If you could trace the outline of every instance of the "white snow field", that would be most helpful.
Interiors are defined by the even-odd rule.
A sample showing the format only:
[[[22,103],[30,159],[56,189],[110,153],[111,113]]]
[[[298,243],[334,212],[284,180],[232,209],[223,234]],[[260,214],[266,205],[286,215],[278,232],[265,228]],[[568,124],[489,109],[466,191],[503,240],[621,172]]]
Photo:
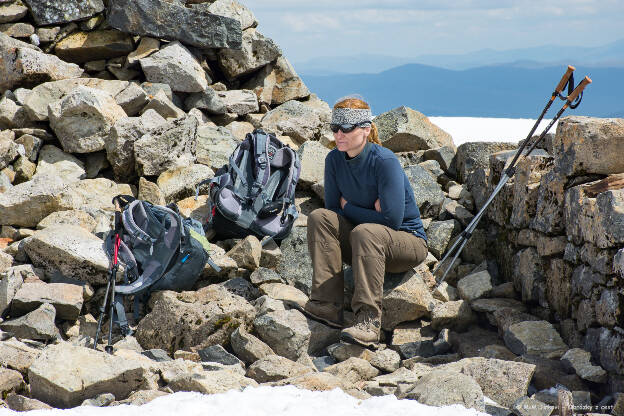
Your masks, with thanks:
[[[455,145],[458,146],[466,142],[490,142],[494,141],[507,142],[517,142],[526,138],[536,119],[483,118],[467,117],[428,117],[430,121],[450,134],[453,138]],[[533,135],[540,134],[551,120],[543,119]],[[556,122],[549,131],[549,133],[555,133],[557,125]]]
[[[7,409],[0,409],[0,415],[61,416],[167,416],[173,415],[192,416],[316,416],[329,412],[333,415],[351,416],[489,416],[484,413],[458,405],[439,407],[432,407],[421,404],[414,400],[399,400],[394,396],[375,397],[365,400],[358,400],[338,389],[324,392],[303,390],[293,386],[273,387],[262,386],[257,388],[248,387],[243,391],[231,391],[219,394],[205,395],[194,392],[180,392],[160,397],[142,406],[124,405],[100,408],[84,406],[65,410],[38,410],[26,412],[14,412]]]
[[[39,410],[19,413],[6,409],[0,409],[0,415],[81,416],[167,416],[176,414],[186,416],[204,416],[208,415],[233,416],[316,416],[328,411],[341,416],[485,416],[486,414],[458,405],[439,407],[432,407],[421,404],[413,400],[399,400],[394,396],[375,397],[365,400],[358,400],[338,389],[326,392],[316,392],[299,389],[293,386],[277,387],[247,388],[243,391],[231,391],[220,394],[208,395],[192,392],[180,392],[158,398],[142,406],[126,405],[100,408],[92,407],[80,407],[64,410]],[[456,147],[465,142],[482,141],[493,141],[516,142],[525,138],[536,120],[528,119],[480,118],[464,117],[428,117],[432,122],[453,136]],[[535,134],[539,134],[550,120],[543,120]],[[549,131],[555,133],[556,125]]]

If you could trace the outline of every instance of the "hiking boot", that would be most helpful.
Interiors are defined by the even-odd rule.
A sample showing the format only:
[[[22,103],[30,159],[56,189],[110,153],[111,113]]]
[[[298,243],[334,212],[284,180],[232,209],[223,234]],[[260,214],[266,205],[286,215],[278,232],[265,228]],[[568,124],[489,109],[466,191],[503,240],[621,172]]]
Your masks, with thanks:
[[[347,343],[360,345],[366,347],[377,347],[379,343],[381,322],[377,312],[363,306],[356,314],[355,323],[353,326],[343,329],[340,335],[340,340]]]
[[[334,328],[342,329],[344,326],[344,318],[342,306],[340,306],[330,302],[325,302],[313,300],[308,300],[303,308],[298,304],[293,302],[290,304],[310,318]]]

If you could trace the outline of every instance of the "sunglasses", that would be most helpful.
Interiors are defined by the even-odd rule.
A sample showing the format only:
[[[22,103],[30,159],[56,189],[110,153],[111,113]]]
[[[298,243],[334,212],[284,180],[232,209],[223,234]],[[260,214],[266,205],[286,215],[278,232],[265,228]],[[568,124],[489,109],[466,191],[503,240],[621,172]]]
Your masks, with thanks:
[[[355,128],[360,127],[366,126],[369,124],[367,123],[360,123],[358,124],[330,124],[330,128],[333,133],[338,133],[336,132],[341,131],[344,133],[348,133],[354,130]]]

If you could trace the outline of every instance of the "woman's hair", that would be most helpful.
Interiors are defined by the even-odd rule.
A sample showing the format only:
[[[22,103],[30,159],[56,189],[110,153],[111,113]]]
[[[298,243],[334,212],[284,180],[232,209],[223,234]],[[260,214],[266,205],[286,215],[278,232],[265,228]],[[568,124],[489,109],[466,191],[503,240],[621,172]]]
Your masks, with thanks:
[[[360,98],[354,96],[350,96],[340,99],[334,106],[334,108],[341,108],[364,109],[370,109],[370,105]],[[381,145],[381,141],[380,141],[377,128],[374,122],[371,122],[371,130],[367,138],[369,142],[372,142]]]

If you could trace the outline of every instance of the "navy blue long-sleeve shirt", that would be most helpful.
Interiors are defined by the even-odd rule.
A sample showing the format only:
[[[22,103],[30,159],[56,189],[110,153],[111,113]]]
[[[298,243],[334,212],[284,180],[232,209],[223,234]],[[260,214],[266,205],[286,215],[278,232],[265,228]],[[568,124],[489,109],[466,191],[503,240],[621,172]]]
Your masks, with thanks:
[[[427,240],[420,216],[409,181],[398,160],[392,151],[376,144],[368,142],[361,153],[352,159],[347,159],[347,153],[334,148],[327,156],[325,162],[324,190],[325,196],[325,207],[342,215],[354,224],[371,223],[381,224],[393,229],[408,232]],[[375,211],[374,204],[377,199],[380,199],[381,212]],[[343,210],[340,206],[340,199],[341,195],[347,202]]]

